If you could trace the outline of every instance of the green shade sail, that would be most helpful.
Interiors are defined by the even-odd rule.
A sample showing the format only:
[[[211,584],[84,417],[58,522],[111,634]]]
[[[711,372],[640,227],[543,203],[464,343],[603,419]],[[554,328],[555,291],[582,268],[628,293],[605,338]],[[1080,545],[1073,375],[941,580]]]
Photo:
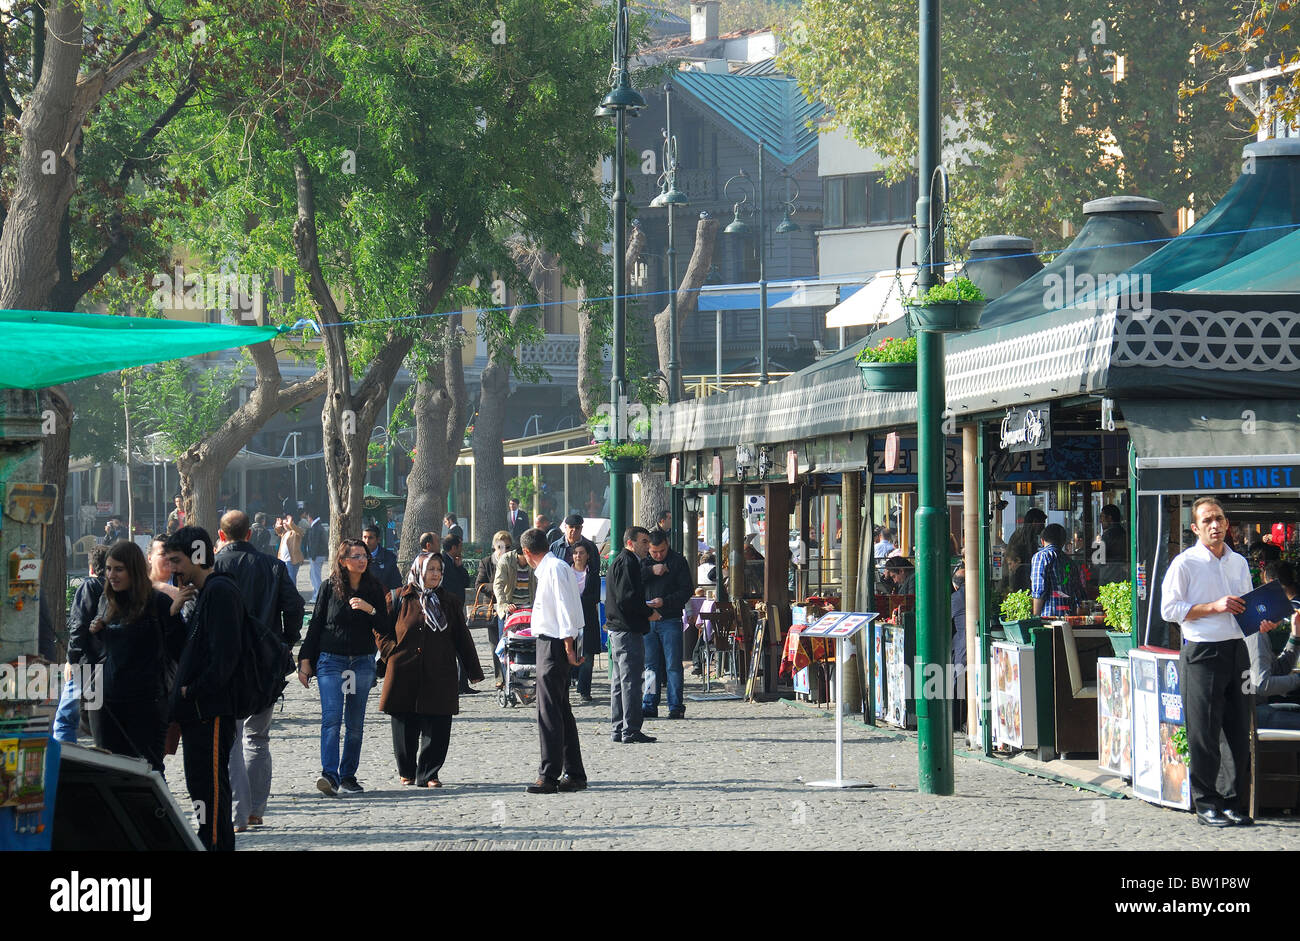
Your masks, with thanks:
[[[38,389],[129,367],[161,362],[255,344],[273,339],[289,327],[236,326],[203,324],[146,317],[130,317],[60,312],[4,310],[0,312],[0,388]]]

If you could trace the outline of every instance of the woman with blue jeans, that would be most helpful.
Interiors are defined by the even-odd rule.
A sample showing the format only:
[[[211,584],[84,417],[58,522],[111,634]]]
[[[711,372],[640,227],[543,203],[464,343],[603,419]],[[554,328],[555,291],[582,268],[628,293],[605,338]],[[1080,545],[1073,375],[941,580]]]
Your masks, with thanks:
[[[307,687],[313,672],[318,678],[322,712],[321,745],[321,774],[316,787],[328,796],[337,796],[340,789],[352,792],[364,791],[356,777],[360,758],[366,702],[375,678],[375,631],[387,627],[386,591],[368,570],[369,554],[361,540],[347,539],[340,544],[331,575],[321,585],[307,633],[299,653],[299,680]],[[340,757],[340,730],[346,724]]]

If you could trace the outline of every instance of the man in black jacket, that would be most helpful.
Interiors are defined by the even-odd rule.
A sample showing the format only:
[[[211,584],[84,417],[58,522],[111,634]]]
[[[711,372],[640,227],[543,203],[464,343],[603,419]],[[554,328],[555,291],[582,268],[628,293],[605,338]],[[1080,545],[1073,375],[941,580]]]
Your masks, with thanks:
[[[100,599],[104,590],[103,575],[108,546],[95,544],[90,550],[88,558],[89,572],[76,591],[67,620],[69,632],[67,657],[70,668],[66,673],[66,679],[54,723],[53,738],[61,742],[76,743],[81,719],[81,698],[83,694],[83,680],[90,680],[94,663],[87,650],[90,624],[96,616]]]
[[[463,540],[459,534],[452,533],[443,538],[440,555],[443,567],[443,575],[442,588],[458,601],[462,620],[465,616],[465,600],[470,581],[468,572],[462,564]],[[471,686],[463,666],[458,663],[459,677],[459,692],[468,696],[480,692]]]
[[[564,519],[562,528],[563,532],[562,537],[551,542],[549,548],[551,553],[569,565],[573,565],[573,548],[580,544],[587,546],[589,560],[598,570],[600,558],[599,550],[595,543],[582,535],[584,519],[581,515],[574,513]]]
[[[253,617],[279,635],[291,649],[300,639],[304,612],[303,598],[290,582],[286,566],[278,559],[257,550],[249,540],[250,530],[247,514],[239,510],[231,510],[221,517],[220,530],[228,541],[217,554],[213,571],[234,578],[245,606]],[[230,758],[230,775],[234,804],[235,832],[243,832],[250,825],[262,825],[269,796],[272,768],[268,735],[275,706],[268,706],[265,710],[236,723],[235,742]]]
[[[606,627],[609,637],[612,739],[622,743],[652,743],[656,738],[641,733],[644,659],[644,636],[651,631],[651,622],[659,619],[659,614],[648,606],[641,575],[641,561],[649,551],[649,533],[644,527],[628,527],[624,535],[625,547],[611,562],[606,579]]]
[[[666,689],[670,719],[684,719],[682,652],[683,611],[694,587],[685,557],[670,548],[668,532],[658,528],[649,534],[649,555],[641,561],[641,573],[648,606],[658,611],[659,619],[653,623],[645,641],[645,655],[647,667],[654,676],[654,689],[644,691],[643,712],[644,717],[657,717],[661,691]]]
[[[180,651],[170,651],[179,662],[171,699],[171,719],[181,726],[186,784],[199,821],[198,839],[207,850],[233,851],[235,840],[232,818],[229,760],[235,737],[235,718],[231,687],[241,650],[244,609],[235,579],[212,572],[215,557],[210,535],[203,528],[186,526],[169,536],[164,545],[164,556],[172,572],[180,578],[181,588],[170,609],[175,615],[192,599],[196,601]]]
[[[374,524],[368,524],[363,530],[362,538],[370,557],[368,570],[379,582],[389,594],[390,607],[395,594],[404,585],[404,579],[399,569],[399,564],[395,553],[381,545],[379,527]]]

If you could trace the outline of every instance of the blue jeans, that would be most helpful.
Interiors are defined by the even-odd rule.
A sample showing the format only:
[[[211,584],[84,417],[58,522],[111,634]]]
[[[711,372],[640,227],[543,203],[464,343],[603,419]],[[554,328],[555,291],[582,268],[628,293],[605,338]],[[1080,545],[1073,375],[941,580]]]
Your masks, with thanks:
[[[375,678],[375,658],[370,653],[351,657],[323,652],[319,654],[316,670],[322,710],[321,745],[321,774],[337,784],[343,779],[355,776],[358,768],[363,737],[366,703]],[[346,720],[341,761],[339,753],[340,729]]]
[[[61,742],[76,743],[80,719],[80,702],[81,694],[78,668],[74,667],[73,676],[65,682],[55,718],[52,738]]]
[[[682,637],[682,619],[653,620],[650,633],[644,637],[646,670],[653,675],[653,686],[647,682],[643,697],[643,709],[657,709],[661,692],[666,686],[668,706],[670,710],[682,709],[683,674],[682,659],[683,642]]]

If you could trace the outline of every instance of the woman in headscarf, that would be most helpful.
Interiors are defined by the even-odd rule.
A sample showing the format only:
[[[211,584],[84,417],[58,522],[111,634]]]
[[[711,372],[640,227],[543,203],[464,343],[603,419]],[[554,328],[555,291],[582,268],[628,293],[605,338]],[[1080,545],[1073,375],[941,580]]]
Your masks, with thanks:
[[[442,561],[438,553],[422,552],[412,563],[406,585],[401,589],[393,619],[383,631],[375,630],[376,644],[387,666],[379,708],[391,717],[394,751],[401,783],[423,787],[442,787],[439,775],[448,750],[452,717],[459,712],[458,656],[469,681],[478,682],[484,678],[462,609],[442,588]]]

